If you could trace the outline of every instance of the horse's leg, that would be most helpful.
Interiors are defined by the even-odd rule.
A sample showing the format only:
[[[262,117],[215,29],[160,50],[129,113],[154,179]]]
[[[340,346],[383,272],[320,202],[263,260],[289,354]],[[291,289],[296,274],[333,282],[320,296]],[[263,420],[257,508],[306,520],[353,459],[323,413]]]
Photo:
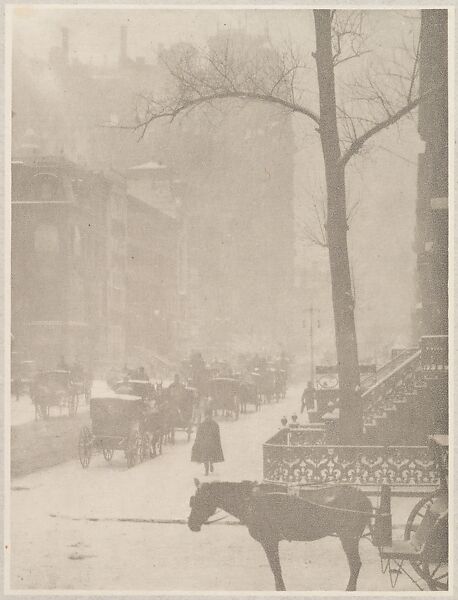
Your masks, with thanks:
[[[341,537],[341,543],[347,557],[350,570],[350,575],[346,590],[347,591],[355,591],[356,589],[359,572],[362,564],[359,553],[359,538],[353,537]]]
[[[276,591],[285,591],[286,589],[283,579],[282,574],[279,553],[279,542],[271,540],[267,542],[261,542],[265,551],[267,558],[273,574],[274,575]]]

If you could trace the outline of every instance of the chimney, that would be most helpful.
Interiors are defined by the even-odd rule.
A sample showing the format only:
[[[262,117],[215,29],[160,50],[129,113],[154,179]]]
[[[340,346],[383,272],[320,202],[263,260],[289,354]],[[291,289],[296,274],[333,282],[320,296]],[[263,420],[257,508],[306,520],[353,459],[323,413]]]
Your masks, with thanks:
[[[127,26],[123,25],[122,27],[121,25],[120,36],[120,53],[119,62],[121,65],[126,64],[127,60]]]
[[[69,32],[67,28],[62,28],[62,61],[64,65],[68,65],[69,63]]]

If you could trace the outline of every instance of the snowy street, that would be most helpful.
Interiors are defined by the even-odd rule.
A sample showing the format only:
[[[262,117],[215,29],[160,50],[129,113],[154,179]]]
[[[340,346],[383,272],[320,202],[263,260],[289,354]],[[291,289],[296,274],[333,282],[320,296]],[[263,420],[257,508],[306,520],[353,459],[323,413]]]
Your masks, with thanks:
[[[118,519],[186,519],[189,513],[188,501],[194,490],[194,476],[206,481],[201,466],[190,462],[191,442],[187,444],[184,433],[178,432],[175,446],[165,446],[162,456],[127,470],[123,452],[115,453],[112,463],[106,463],[102,455],[96,455],[87,470],[83,470],[77,460],[12,480],[11,589],[138,590],[160,591],[173,590],[274,590],[273,579],[261,546],[250,537],[245,527],[224,524],[235,520],[231,517],[217,525],[204,527],[199,534],[191,532],[185,525],[123,522]],[[261,412],[242,415],[237,422],[219,417],[225,462],[216,466],[215,479],[239,481],[245,479],[262,480],[262,444],[280,427],[280,418],[298,410],[301,388],[293,386],[282,403],[263,406]],[[290,590],[318,590],[326,580],[327,590],[345,589],[348,573],[345,556],[337,539],[326,538],[309,544],[281,542],[281,555],[286,586]],[[389,590],[389,577],[381,574],[377,550],[366,540],[361,540],[360,547],[363,564],[359,582],[359,590]],[[414,499],[394,500],[393,523],[404,523]],[[397,589],[411,590],[413,584],[401,577]],[[330,561],[335,568],[330,572]]]

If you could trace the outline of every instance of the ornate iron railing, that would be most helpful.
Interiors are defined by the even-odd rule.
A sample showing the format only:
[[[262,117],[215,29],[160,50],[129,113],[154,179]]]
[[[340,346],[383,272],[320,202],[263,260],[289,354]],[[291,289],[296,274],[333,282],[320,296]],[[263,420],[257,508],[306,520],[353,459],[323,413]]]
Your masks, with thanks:
[[[428,446],[346,446],[312,445],[301,446],[275,443],[280,439],[275,436],[263,445],[263,475],[265,481],[297,485],[308,485],[341,483],[366,486],[378,486],[384,483],[394,486],[409,487],[413,486],[434,487],[439,486],[439,477],[433,456]]]

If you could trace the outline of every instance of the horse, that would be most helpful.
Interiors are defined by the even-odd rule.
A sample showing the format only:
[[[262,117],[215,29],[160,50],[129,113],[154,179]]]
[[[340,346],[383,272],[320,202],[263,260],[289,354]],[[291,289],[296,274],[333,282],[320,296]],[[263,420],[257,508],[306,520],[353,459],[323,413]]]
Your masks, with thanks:
[[[279,484],[259,484],[250,481],[236,482],[219,482],[201,483],[195,478],[196,492],[190,499],[191,512],[188,519],[188,526],[191,531],[196,532],[200,531],[201,527],[219,508],[239,519],[247,527],[251,537],[262,545],[274,577],[276,591],[286,590],[282,574],[279,553],[279,544],[280,540],[297,541],[312,541],[328,536],[335,536],[339,538],[348,561],[350,573],[346,591],[355,591],[361,564],[359,549],[359,541],[366,527],[371,528],[372,504],[366,495],[356,487],[335,485],[307,491],[303,497],[298,497],[284,493],[284,487]]]

